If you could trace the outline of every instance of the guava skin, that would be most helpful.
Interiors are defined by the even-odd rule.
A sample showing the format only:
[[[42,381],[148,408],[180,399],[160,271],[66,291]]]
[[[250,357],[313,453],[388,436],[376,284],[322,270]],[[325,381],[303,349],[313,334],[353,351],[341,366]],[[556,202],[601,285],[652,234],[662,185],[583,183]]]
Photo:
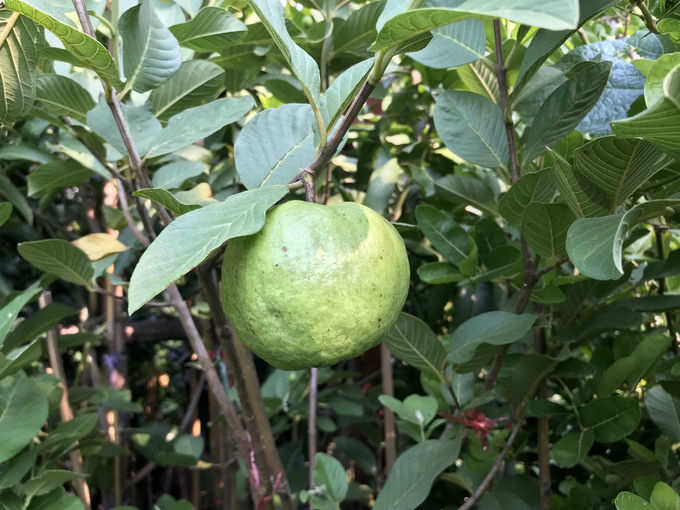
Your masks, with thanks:
[[[357,356],[376,345],[389,327],[396,321],[408,293],[410,274],[408,258],[402,238],[393,226],[378,213],[360,204],[348,202],[330,206],[291,200],[270,211],[263,229],[255,235],[230,240],[226,249],[222,269],[222,295],[224,310],[239,338],[255,353],[274,367],[287,370],[326,366]]]

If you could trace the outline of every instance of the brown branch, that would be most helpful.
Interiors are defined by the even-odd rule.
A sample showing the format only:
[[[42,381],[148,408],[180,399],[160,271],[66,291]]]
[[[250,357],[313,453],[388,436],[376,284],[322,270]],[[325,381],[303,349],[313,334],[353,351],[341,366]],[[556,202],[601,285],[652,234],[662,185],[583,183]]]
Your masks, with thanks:
[[[551,485],[550,464],[550,451],[549,438],[550,426],[549,417],[543,416],[538,418],[537,430],[539,481],[540,510],[550,510]],[[535,328],[534,335],[535,352],[539,354],[545,354],[546,350],[545,328]],[[546,381],[544,380],[538,385],[538,395],[542,398],[547,398],[548,394],[548,389]]]
[[[651,33],[658,34],[659,32],[654,18],[643,0],[633,0],[633,2],[640,10],[646,26]]]
[[[658,225],[654,225],[654,231],[658,258],[663,261],[665,258],[663,243],[663,237],[662,237],[664,229]],[[674,325],[669,311],[665,311],[664,314],[666,325],[672,340],[676,345],[676,349],[680,349],[680,344],[677,343],[675,336]],[[657,279],[658,289],[658,295],[664,295],[666,290],[665,283],[665,278],[663,276]]]
[[[317,432],[316,428],[318,377],[318,368],[314,367],[310,369],[310,387],[308,401],[308,444],[309,466],[308,484],[310,489],[314,488],[315,457],[317,448]]]
[[[388,476],[396,459],[396,438],[395,419],[394,412],[390,409],[384,406],[383,410],[384,414],[384,431],[385,453],[385,462],[384,469],[385,477]],[[382,342],[381,347],[381,370],[382,390],[383,394],[394,397],[394,386],[392,366],[392,354],[386,344]]]
[[[62,393],[59,407],[61,419],[63,423],[73,420],[74,414],[69,401],[69,391],[58,344],[57,334],[54,329],[47,330],[46,341],[46,345],[51,367],[54,375],[58,378]],[[71,482],[73,487],[86,510],[90,510],[91,506],[91,496],[89,486],[85,479],[77,478]],[[77,448],[70,452],[70,457],[73,471],[77,473],[83,473],[83,460],[79,449]],[[39,306],[42,310],[52,303],[51,293],[48,291],[44,291],[39,298]]]

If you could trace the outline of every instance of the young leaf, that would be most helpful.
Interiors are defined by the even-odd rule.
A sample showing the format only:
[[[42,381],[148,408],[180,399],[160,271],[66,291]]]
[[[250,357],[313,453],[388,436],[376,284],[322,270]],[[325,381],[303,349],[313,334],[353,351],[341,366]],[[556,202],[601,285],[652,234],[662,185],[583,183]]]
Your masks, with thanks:
[[[210,135],[223,127],[240,119],[253,107],[255,101],[249,96],[221,98],[206,104],[187,109],[169,119],[167,126],[151,141],[147,157],[155,157],[171,153],[194,143]],[[191,130],[187,132],[186,126],[191,126]]]
[[[408,449],[398,457],[387,480],[374,505],[374,510],[415,510],[426,498],[434,481],[441,472],[456,461],[460,451],[461,440],[426,440]]]
[[[207,6],[203,8],[188,22],[174,25],[170,27],[170,31],[174,34],[180,45],[198,52],[215,52],[227,48],[234,42],[242,38],[248,28],[224,8]]]
[[[118,27],[123,41],[123,67],[125,75],[128,80],[127,87],[138,92],[143,92],[154,89],[169,79],[177,70],[181,63],[181,57],[179,45],[175,37],[165,26],[156,12],[153,2],[146,1],[129,9],[121,16]]]
[[[309,105],[295,104],[288,104],[275,109],[267,109],[259,113],[244,126],[235,143],[234,152],[236,167],[242,182],[247,188],[251,189],[266,185],[285,184],[291,181],[300,171],[312,161],[315,153],[313,122],[313,116]]]
[[[624,274],[622,259],[623,243],[628,230],[639,223],[649,219],[674,213],[675,210],[680,209],[680,200],[676,199],[654,200],[637,205],[625,213],[601,217],[577,219],[570,227],[567,234],[566,248],[570,259],[582,273],[592,278],[600,280],[616,280]]]
[[[347,493],[348,488],[347,475],[343,466],[338,460],[331,456],[324,453],[317,453],[315,457],[314,482],[315,488],[324,487],[324,491],[320,497],[322,499],[328,499],[332,502],[338,504],[343,501]]]
[[[649,416],[664,434],[676,441],[680,440],[680,401],[672,396],[659,385],[657,385],[648,390],[645,394],[645,405]]]
[[[182,63],[177,72],[167,81],[159,87],[152,91],[150,99],[152,110],[158,119],[164,121],[190,107],[198,106],[214,99],[224,88],[224,70],[216,64],[206,60],[190,60]]]
[[[659,481],[655,485],[650,498],[650,505],[656,510],[680,510],[680,495],[669,485],[663,482]]]
[[[43,426],[48,414],[48,396],[34,380],[19,372],[12,378],[5,378],[0,383],[0,435],[3,439],[0,443],[0,463],[10,459],[28,445]]]
[[[569,73],[569,79],[555,90],[546,101],[538,112],[534,121],[526,132],[526,147],[524,153],[524,161],[530,161],[543,152],[546,147],[558,141],[569,134],[595,105],[606,85],[611,67],[611,62],[584,62],[575,66]]]
[[[633,493],[629,492],[620,492],[617,496],[615,500],[616,510],[653,510],[649,503],[639,496]]]
[[[17,247],[19,254],[26,260],[38,269],[54,275],[64,280],[89,287],[94,273],[90,260],[84,252],[66,241],[59,239],[45,239],[37,241],[19,243]]]
[[[64,76],[51,74],[39,76],[36,83],[36,99],[47,110],[58,116],[68,116],[82,123],[86,123],[87,112],[95,107],[95,103],[88,91],[83,88],[80,84],[73,80]]]
[[[279,0],[249,0],[249,4],[257,14],[289,65],[292,72],[300,82],[307,98],[318,105],[320,101],[320,76],[319,69],[314,59],[294,42],[286,28],[283,7]]]
[[[6,34],[4,44],[0,45],[0,87],[3,99],[0,103],[0,118],[4,122],[12,123],[28,114],[33,104],[35,93],[35,68],[38,59],[39,43],[43,36],[41,28],[29,19],[7,10],[0,10],[0,33]]]
[[[659,101],[663,100],[664,94],[664,82],[666,77],[676,66],[680,65],[680,53],[675,52],[662,55],[654,62],[646,75],[644,90],[645,103],[648,107],[652,107]]]
[[[483,343],[494,345],[503,345],[513,343],[522,339],[532,329],[537,317],[532,314],[517,314],[501,311],[493,311],[480,314],[469,319],[455,329],[451,339],[451,349],[448,356],[449,360],[457,364],[464,363],[472,359],[476,348]]]
[[[405,313],[401,313],[395,324],[387,332],[383,340],[387,344],[394,356],[422,371],[430,373],[441,380],[445,380],[444,373],[444,366],[446,362],[446,353],[443,346],[426,323],[420,319]]]
[[[106,48],[94,38],[87,35],[73,26],[71,21],[65,15],[65,11],[61,5],[54,5],[62,2],[41,2],[18,0],[5,0],[4,5],[6,9],[16,11],[46,28],[59,37],[65,48],[77,58],[81,65],[85,65],[94,71],[109,84],[115,87],[120,83],[119,74],[115,63]]]
[[[503,114],[499,107],[490,100],[477,94],[461,91],[443,91],[437,96],[434,114],[434,122],[439,135],[450,150],[470,163],[489,168],[506,167],[509,159],[509,154]]]
[[[380,21],[384,23],[371,50],[376,51],[392,47],[433,29],[479,15],[503,18],[520,23],[552,30],[576,29],[579,18],[579,9],[578,0],[547,0],[540,2],[529,0],[509,3],[503,0],[463,0],[456,3],[454,9],[430,8],[412,9],[385,20],[382,16]],[[384,12],[396,14],[399,10],[393,8],[389,1]],[[393,3],[407,6],[409,4],[396,0],[392,0]]]
[[[128,313],[131,314],[177,279],[202,262],[214,249],[218,248],[230,238],[254,234],[260,230],[264,224],[266,211],[282,198],[289,191],[285,185],[266,187],[233,195],[225,200],[188,213],[178,218],[168,225],[146,250],[136,266],[130,279]]]
[[[485,34],[483,21],[475,19],[469,19],[432,30],[432,39],[425,48],[416,52],[406,53],[409,57],[422,64],[434,68],[452,68],[467,64],[485,56]]]

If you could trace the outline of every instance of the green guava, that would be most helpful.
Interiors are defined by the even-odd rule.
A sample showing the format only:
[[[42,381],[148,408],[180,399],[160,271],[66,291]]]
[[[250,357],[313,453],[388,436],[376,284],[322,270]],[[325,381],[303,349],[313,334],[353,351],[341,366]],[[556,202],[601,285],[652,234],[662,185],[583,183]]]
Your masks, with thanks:
[[[224,255],[221,286],[224,310],[239,338],[255,353],[273,366],[288,370],[327,366],[356,356],[379,343],[384,333],[396,321],[408,293],[410,274],[408,258],[402,238],[393,226],[378,213],[360,204],[348,202],[330,206],[291,200],[275,208],[269,213],[263,229],[255,235],[230,240]]]

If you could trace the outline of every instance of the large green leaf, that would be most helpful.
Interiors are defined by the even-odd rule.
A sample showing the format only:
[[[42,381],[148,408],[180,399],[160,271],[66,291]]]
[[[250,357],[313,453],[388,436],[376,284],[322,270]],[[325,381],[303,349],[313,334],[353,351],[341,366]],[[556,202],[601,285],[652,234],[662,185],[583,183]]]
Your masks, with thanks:
[[[492,215],[497,214],[497,206],[493,190],[483,181],[470,175],[460,175],[456,174],[446,176],[436,181],[435,186],[443,198],[455,203],[460,202],[467,203],[479,209]]]
[[[543,170],[543,171],[527,174],[523,176],[504,194],[499,203],[499,210],[503,217],[515,225],[521,226],[526,210],[529,205],[534,203],[541,204],[546,204],[551,202],[556,191],[553,183],[551,170]]]
[[[575,172],[572,165],[555,152],[549,149],[548,151],[555,164],[554,168],[551,175],[560,193],[561,198],[568,206],[574,215],[579,218],[606,215],[607,211],[602,204],[607,202],[604,192]]]
[[[168,189],[173,189],[181,187],[186,180],[200,175],[204,173],[206,169],[206,165],[199,161],[192,161],[180,159],[179,160],[166,164],[154,172],[152,179],[152,184],[154,188]]]
[[[119,21],[119,29],[123,42],[123,69],[128,82],[125,86],[139,92],[143,92],[154,89],[169,79],[177,70],[181,63],[181,57],[179,45],[176,38],[165,25],[156,11],[153,2],[148,1],[127,10],[121,17]]]
[[[80,473],[70,470],[52,469],[48,469],[43,471],[23,484],[18,488],[19,492],[30,498],[48,493],[54,489],[72,480],[85,477],[85,473]]]
[[[650,497],[650,505],[656,510],[680,510],[680,494],[669,485],[661,481],[660,481],[655,484]]]
[[[426,498],[434,481],[441,472],[456,461],[460,452],[461,440],[426,440],[408,449],[398,457],[382,490],[379,494],[374,506],[374,510],[415,510]]]
[[[338,460],[331,456],[324,453],[317,453],[315,457],[314,482],[315,487],[324,489],[321,495],[312,497],[313,504],[316,509],[318,504],[323,505],[329,503],[335,504],[332,508],[338,508],[338,504],[344,500],[348,490],[347,475],[343,466]],[[323,501],[314,501],[318,499]]]
[[[67,187],[80,185],[94,174],[91,170],[73,162],[60,160],[58,162],[42,165],[28,175],[28,196],[33,197],[41,197],[55,190]]]
[[[675,52],[662,55],[655,61],[651,65],[650,69],[645,73],[646,77],[644,88],[645,103],[649,108],[664,98],[664,82],[666,77],[676,66],[680,65],[680,52]]]
[[[677,66],[667,75],[663,83],[663,99],[640,113],[630,118],[612,123],[613,132],[619,137],[639,137],[657,145],[663,150],[674,157],[680,157],[680,66]]]
[[[254,234],[261,229],[264,224],[266,211],[284,196],[289,191],[285,185],[265,187],[233,195],[225,200],[182,215],[167,226],[145,251],[136,266],[130,280],[128,299],[128,313],[131,314],[177,279],[195,267],[230,238]]]
[[[383,24],[372,47],[374,51],[392,47],[433,29],[479,15],[483,16],[504,18],[517,22],[553,30],[575,29],[579,19],[578,0],[547,0],[540,2],[533,0],[520,0],[510,3],[503,0],[463,0],[456,2],[455,9],[439,8],[424,8],[410,10],[397,14],[408,7],[408,3],[397,0],[389,0],[384,11],[395,15],[389,19],[380,18]],[[400,8],[395,8],[393,4],[398,4]]]
[[[437,95],[434,113],[434,121],[437,131],[444,142],[450,150],[470,163],[491,168],[507,166],[509,155],[503,114],[499,107],[489,99],[473,93],[461,91],[444,91]]]
[[[645,405],[649,415],[652,420],[664,434],[676,441],[680,440],[680,401],[672,396],[667,392],[661,386],[657,385],[648,390],[645,394]]]
[[[37,79],[36,88],[36,99],[49,111],[58,116],[68,116],[82,123],[86,123],[87,112],[95,107],[95,102],[87,91],[82,86],[72,79],[59,75],[42,75]]]
[[[357,90],[372,67],[374,60],[371,58],[355,64],[338,75],[330,86],[323,94],[321,100],[321,106],[324,117],[328,126],[332,126],[353,98]]]
[[[9,178],[2,174],[0,174],[0,196],[4,196],[22,215],[29,224],[33,224],[33,211],[30,205],[26,199],[25,194],[16,187]]]
[[[188,22],[174,25],[169,28],[181,45],[198,52],[214,52],[227,48],[235,41],[243,37],[247,29],[245,25],[224,8],[207,6],[203,8]]]
[[[187,108],[203,104],[214,99],[224,87],[224,70],[216,64],[206,60],[190,60],[182,63],[179,69],[171,78],[159,87],[152,91],[150,98],[152,110],[157,118],[164,121]]]
[[[421,50],[406,54],[411,58],[424,65],[434,68],[451,68],[470,63],[485,56],[485,36],[484,25],[480,20],[471,19],[462,21],[433,30],[431,40],[426,47]]]
[[[20,372],[11,378],[6,378],[0,381],[0,438],[0,462],[4,462],[18,453],[33,440],[34,436],[38,433],[44,424],[48,414],[48,396],[36,382]]]
[[[345,52],[349,52],[353,53],[364,50],[375,40],[376,33],[377,22],[385,5],[385,1],[379,0],[364,4],[361,8],[353,11],[351,13],[344,23],[337,23],[334,27],[332,34],[333,42],[333,54],[339,55]]]
[[[32,106],[35,95],[35,68],[38,58],[40,42],[43,36],[40,27],[27,18],[6,10],[0,10],[0,33],[6,34],[4,41],[0,46],[0,97],[4,98],[0,103],[0,122],[12,123],[28,114]]]
[[[524,161],[530,161],[543,152],[545,148],[565,137],[576,127],[591,109],[595,106],[607,83],[611,66],[611,62],[584,62],[575,66],[568,75],[568,80],[557,88],[548,98],[539,110],[533,123],[525,130],[526,144],[523,156]]]
[[[600,280],[614,280],[620,278],[623,274],[622,250],[625,237],[628,231],[634,226],[643,221],[660,216],[671,215],[680,207],[680,199],[669,199],[667,200],[654,200],[637,205],[625,213],[601,217],[577,219],[571,226],[567,234],[566,249],[573,264],[584,274],[592,278]]]
[[[225,126],[238,120],[251,110],[254,105],[253,99],[249,96],[220,98],[203,105],[187,109],[175,115],[169,119],[167,126],[150,141],[150,147],[146,157],[154,157],[168,154],[188,146],[212,134]],[[186,127],[191,125],[191,129],[187,131]]]
[[[582,146],[574,152],[574,171],[581,175],[591,183],[604,191],[608,199],[608,212],[612,213],[635,191],[657,173],[669,165],[674,160],[662,152],[652,144],[640,139],[627,140],[612,136],[607,136],[596,139]]]
[[[87,35],[73,26],[66,14],[75,12],[72,3],[65,0],[31,0],[30,2],[22,0],[4,0],[5,8],[19,12],[54,33],[61,41],[69,52],[76,56],[81,65],[85,65],[96,72],[103,79],[112,86],[117,86],[120,82],[118,70],[111,56],[105,47],[94,38]]]
[[[571,468],[583,461],[592,447],[595,439],[595,436],[592,430],[587,430],[583,431],[575,431],[569,432],[561,437],[551,448],[551,454],[556,464],[561,468]]]
[[[9,334],[5,340],[4,345],[0,342],[4,352],[11,350],[34,340],[40,335],[46,331],[57,326],[64,318],[77,314],[77,310],[58,302],[54,302],[32,314],[25,319]]]
[[[0,309],[0,346],[2,346],[14,322],[22,308],[38,294],[41,290],[40,286],[36,283],[31,286],[16,296]]]
[[[249,3],[267,29],[274,42],[285,58],[292,72],[300,82],[308,99],[318,104],[320,103],[320,76],[319,69],[314,59],[293,41],[286,27],[283,6],[279,0],[249,0]]]
[[[526,208],[521,227],[522,231],[530,247],[538,254],[550,260],[558,258],[565,254],[565,243],[568,229],[575,219],[568,207],[563,204],[554,204],[532,203]]]
[[[41,270],[54,275],[64,280],[89,287],[94,273],[94,269],[87,255],[80,249],[68,242],[60,239],[44,239],[37,241],[20,243],[17,247],[19,254],[31,264]]]
[[[291,181],[303,168],[311,163],[315,152],[313,124],[313,116],[309,105],[295,104],[288,104],[275,109],[271,108],[260,112],[244,126],[235,143],[234,152],[236,167],[242,182],[248,188],[252,189],[260,186],[274,184],[285,184]]]
[[[603,443],[609,443],[621,440],[633,433],[640,423],[641,413],[638,400],[616,396],[596,399],[583,406],[579,411],[581,423],[586,430],[593,430],[597,441]]]
[[[457,364],[465,363],[473,358],[476,348],[483,343],[494,345],[506,345],[520,340],[530,332],[537,318],[534,314],[517,314],[501,311],[493,311],[477,315],[466,321],[456,328],[451,336],[450,349],[448,359]]]
[[[444,347],[426,323],[420,319],[405,313],[401,313],[398,319],[385,335],[383,342],[387,344],[393,354],[399,359],[413,366],[419,370],[435,376],[440,380],[444,380],[444,368],[446,361],[446,353]]]
[[[629,492],[620,492],[617,496],[615,500],[616,510],[653,510],[648,502],[639,496],[633,493]]]
[[[458,265],[467,259],[469,255],[469,239],[468,235],[462,227],[456,223],[451,215],[427,204],[421,204],[416,209],[416,218],[418,226],[432,244],[442,255],[447,261]]]

